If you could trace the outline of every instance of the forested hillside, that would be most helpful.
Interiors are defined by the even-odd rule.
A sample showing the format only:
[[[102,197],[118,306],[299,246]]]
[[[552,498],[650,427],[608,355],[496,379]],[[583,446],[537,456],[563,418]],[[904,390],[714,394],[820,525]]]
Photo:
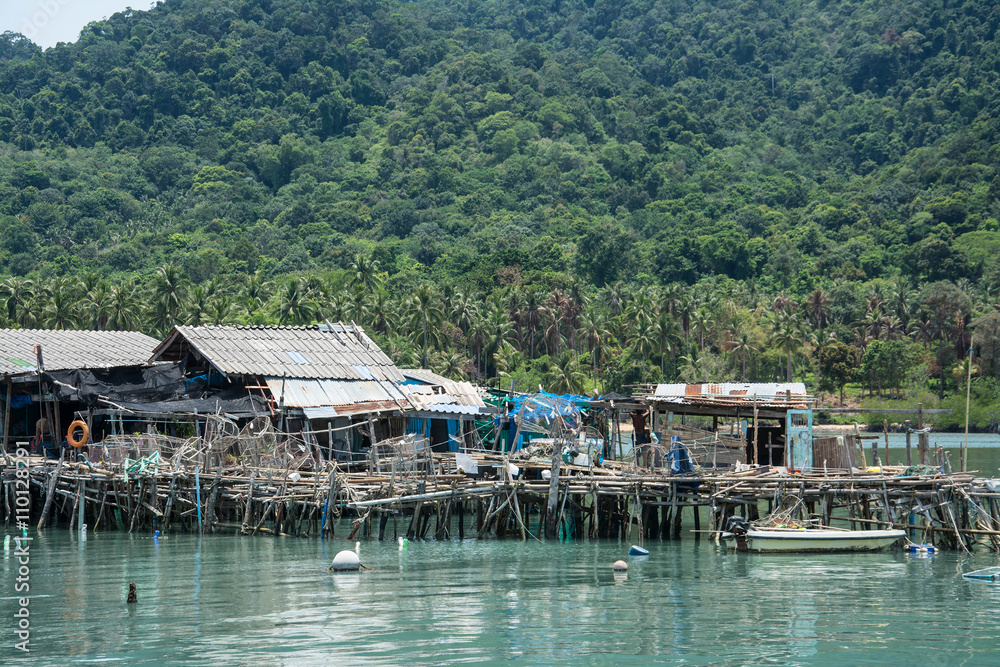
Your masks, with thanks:
[[[1000,328],[1000,93],[1000,6],[981,2],[693,2],[686,0],[450,1],[168,0],[149,12],[126,12],[87,26],[78,42],[42,51],[18,34],[0,38],[0,326],[137,327],[158,335],[175,323],[300,323],[326,318],[364,322],[401,364],[427,364],[452,375],[579,391],[657,380],[797,379],[836,395],[848,381],[875,395],[964,392],[964,357],[973,345],[977,393],[998,396]]]

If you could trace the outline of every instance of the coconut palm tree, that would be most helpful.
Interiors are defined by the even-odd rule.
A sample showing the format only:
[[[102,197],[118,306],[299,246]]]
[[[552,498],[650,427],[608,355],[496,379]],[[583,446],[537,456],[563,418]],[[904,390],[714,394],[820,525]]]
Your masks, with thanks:
[[[358,253],[354,257],[349,268],[351,275],[349,283],[351,287],[360,287],[371,293],[375,292],[380,286],[382,281],[379,273],[380,267],[378,260],[371,257]]]
[[[452,300],[451,312],[453,323],[461,329],[463,334],[467,334],[478,313],[478,309],[473,299],[462,292],[456,292]]]
[[[831,301],[826,293],[823,292],[821,288],[817,287],[807,298],[804,304],[804,308],[813,324],[819,331],[821,336],[825,326],[829,323],[829,319],[831,311]]]
[[[231,324],[238,314],[240,308],[238,303],[230,296],[226,294],[220,294],[210,302],[209,316],[213,325],[222,325]]]
[[[746,382],[746,358],[748,353],[757,352],[757,348],[753,344],[753,339],[749,333],[744,330],[739,333],[734,339],[732,348],[733,352],[740,355],[741,363],[741,379]]]
[[[562,394],[583,394],[585,375],[580,365],[578,357],[573,350],[567,349],[560,354],[556,360],[550,363],[547,374],[549,388],[553,393]]]
[[[591,303],[581,314],[579,332],[586,344],[591,358],[594,386],[596,391],[599,364],[598,360],[603,354],[604,348],[612,335],[607,327],[607,323],[604,313]]]
[[[374,293],[370,301],[369,310],[369,320],[376,331],[383,334],[395,331],[398,325],[397,317],[398,311],[398,305],[388,294],[383,288]]]
[[[544,310],[542,303],[541,292],[536,289],[532,289],[524,294],[521,306],[522,314],[522,324],[526,328],[529,341],[529,358],[534,359],[536,356],[536,337],[538,328],[541,323]]]
[[[83,319],[91,330],[103,330],[107,328],[107,324],[110,313],[111,299],[111,293],[107,282],[99,280],[83,293],[82,301]],[[81,281],[81,290],[87,281]]]
[[[0,296],[7,311],[7,317],[11,322],[20,323],[23,327],[22,316],[25,305],[33,294],[34,286],[32,280],[11,276],[0,283]]]
[[[714,319],[706,307],[702,306],[695,311],[691,317],[691,325],[699,333],[699,351],[705,350],[705,334],[714,324]]]
[[[137,291],[135,285],[130,280],[111,287],[110,293],[109,314],[107,324],[108,329],[117,331],[134,329],[139,321],[136,315],[137,305]]]
[[[655,350],[658,343],[658,339],[653,324],[645,320],[638,320],[630,335],[630,341],[634,349],[642,355],[642,383],[646,383],[646,362],[647,356]]]
[[[465,380],[469,377],[466,368],[468,360],[460,354],[452,353],[443,357],[437,371],[442,375],[457,380]]]
[[[483,351],[488,333],[486,320],[482,315],[478,315],[473,321],[466,336],[467,343],[476,361],[476,369],[479,374],[485,374],[485,363],[483,363]]]
[[[258,309],[266,303],[273,288],[273,284],[268,280],[260,270],[248,275],[242,287],[242,299],[245,307],[248,312],[252,312]]]
[[[787,367],[786,378],[786,382],[792,382],[793,371],[792,368],[792,350],[798,348],[802,340],[798,318],[794,316],[789,316],[781,320],[774,334],[775,342],[784,347]]]
[[[428,368],[428,349],[432,336],[436,341],[440,325],[444,317],[443,312],[438,302],[438,296],[433,286],[427,283],[419,285],[411,296],[408,304],[415,324],[419,327],[418,338],[423,351],[422,360],[422,368]]]
[[[485,328],[484,352],[488,369],[490,360],[493,359],[493,365],[496,369],[495,355],[505,344],[509,343],[514,333],[512,324],[504,311],[493,307],[486,317]]]
[[[280,325],[290,324],[295,325],[302,325],[313,321],[316,315],[316,305],[298,277],[293,277],[279,287],[279,301],[277,313]]]
[[[369,306],[371,292],[365,286],[360,284],[356,284],[352,288],[349,294],[349,298],[350,318],[355,322],[363,324],[367,323],[370,315]]]
[[[160,330],[165,331],[173,327],[184,300],[185,288],[185,282],[181,270],[175,265],[168,263],[158,268],[153,278],[152,291],[154,306],[154,322]]]
[[[42,320],[46,326],[56,329],[64,330],[75,326],[77,317],[75,308],[76,302],[73,286],[67,278],[56,278],[46,286],[45,291],[47,303],[43,309]]]
[[[208,290],[205,284],[199,284],[192,289],[186,303],[185,314],[185,319],[186,323],[192,326],[200,326],[204,324],[211,310],[210,298]]]

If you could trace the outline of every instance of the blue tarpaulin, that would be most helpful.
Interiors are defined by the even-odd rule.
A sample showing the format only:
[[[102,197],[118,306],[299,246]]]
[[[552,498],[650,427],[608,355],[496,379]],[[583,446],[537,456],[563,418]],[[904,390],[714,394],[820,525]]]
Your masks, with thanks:
[[[672,474],[685,474],[694,472],[694,468],[692,464],[688,450],[683,445],[679,436],[672,436],[668,456]]]
[[[27,394],[11,394],[11,409],[17,409],[25,407],[34,403],[31,396]],[[4,407],[6,404],[6,394],[0,391],[0,403],[1,401]]]

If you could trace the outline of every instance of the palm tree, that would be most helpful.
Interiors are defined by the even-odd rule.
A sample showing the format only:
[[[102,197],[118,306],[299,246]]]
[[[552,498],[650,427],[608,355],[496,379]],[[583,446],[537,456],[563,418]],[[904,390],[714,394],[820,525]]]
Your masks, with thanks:
[[[956,391],[964,391],[967,379],[970,375],[970,363],[971,365],[971,376],[978,377],[980,370],[979,366],[971,362],[970,357],[966,356],[952,369],[952,375],[956,382]]]
[[[585,375],[581,368],[576,353],[572,350],[564,350],[556,360],[549,365],[548,372],[549,389],[554,393],[561,394],[582,394],[584,387],[584,381]]]
[[[671,316],[677,316],[685,294],[685,288],[679,283],[672,283],[664,288],[662,292],[662,308],[666,310]]]
[[[699,350],[702,351],[706,348],[704,340],[706,331],[713,326],[714,322],[712,317],[707,308],[703,306],[693,313],[691,317],[691,324],[699,332]]]
[[[316,307],[309,294],[298,277],[293,277],[279,288],[279,302],[278,309],[279,325],[290,323],[294,325],[300,325],[313,321],[316,314]]]
[[[110,294],[109,315],[107,323],[107,328],[118,331],[134,329],[138,321],[136,316],[137,302],[135,284],[129,281],[117,285],[111,288]]]
[[[239,305],[228,295],[222,294],[211,301],[209,315],[213,324],[218,325],[230,324],[236,316],[239,310]]]
[[[441,375],[457,380],[465,380],[469,377],[466,370],[467,360],[461,354],[453,353],[444,357],[440,366],[439,371]]]
[[[607,327],[606,319],[603,312],[597,309],[595,305],[591,304],[585,309],[580,318],[580,333],[586,343],[588,352],[591,356],[594,386],[595,390],[597,389],[598,362],[599,356],[603,356],[603,351],[607,341],[612,336]]]
[[[386,334],[397,329],[398,324],[396,315],[398,311],[397,303],[393,301],[385,290],[380,289],[371,297],[369,309],[371,323],[376,332]]]
[[[529,339],[529,355],[532,360],[536,357],[536,350],[535,343],[537,330],[541,323],[544,310],[540,291],[536,289],[531,289],[525,294],[521,305],[522,313],[522,324],[527,328]]]
[[[349,268],[351,273],[350,284],[351,287],[360,287],[371,293],[375,292],[381,285],[381,278],[379,274],[379,262],[371,257],[359,253],[355,255]]]
[[[177,314],[181,307],[184,296],[184,280],[180,269],[175,265],[168,263],[158,268],[154,277],[152,286],[154,305],[154,317],[161,330],[166,331],[174,326]]]
[[[504,377],[516,370],[523,360],[523,355],[509,342],[505,342],[493,353],[494,365],[497,372],[497,377]]]
[[[483,355],[483,351],[488,333],[485,317],[477,316],[470,327],[467,333],[467,343],[474,355],[476,362],[476,369],[478,373],[485,374],[485,363],[480,365]]]
[[[817,287],[806,299],[804,306],[813,324],[819,331],[822,336],[823,329],[829,321],[831,301],[821,288]]]
[[[551,354],[559,355],[561,344],[563,339],[562,330],[570,305],[569,297],[558,288],[551,292],[544,306],[543,317],[549,324],[545,331],[546,349]]]
[[[513,326],[507,316],[502,310],[494,308],[488,313],[485,324],[484,352],[488,371],[490,359],[508,343],[513,335]],[[492,366],[496,367],[495,358]]]
[[[755,352],[759,350],[753,345],[753,340],[750,334],[744,330],[739,333],[734,340],[732,349],[734,353],[739,353],[741,360],[741,379],[746,382],[746,357],[748,352]]]
[[[620,280],[613,284],[607,285],[604,289],[604,298],[613,317],[620,315],[624,311],[627,298],[627,288]]]
[[[370,293],[364,285],[360,284],[356,284],[352,289],[349,296],[351,319],[356,322],[366,324],[369,316],[369,310],[368,306]]]
[[[644,320],[638,320],[630,336],[633,348],[642,355],[642,383],[645,384],[646,378],[646,361],[648,354],[652,352],[657,346],[657,338],[655,330],[651,322]]]
[[[76,302],[72,287],[66,278],[56,278],[45,289],[48,299],[43,311],[43,320],[46,326],[62,330],[75,326],[76,320],[75,306]]]
[[[478,313],[477,307],[472,298],[461,292],[457,292],[453,297],[451,310],[452,316],[452,320],[461,330],[466,335]]]
[[[107,282],[99,280],[83,293],[83,309],[86,314],[87,326],[93,330],[102,330],[106,329],[111,307],[111,295]],[[81,281],[81,290],[83,285],[89,281]]]
[[[420,285],[412,295],[409,304],[417,323],[421,328],[420,339],[423,352],[423,368],[428,368],[428,348],[431,336],[435,335],[438,331],[430,331],[431,327],[437,328],[443,320],[444,315],[438,303],[437,295],[432,285],[426,284]]]
[[[266,278],[261,271],[257,271],[248,276],[242,290],[242,297],[247,311],[251,313],[261,307],[268,299],[269,293],[273,289],[273,285]]]
[[[675,358],[676,363],[676,354],[678,346],[675,342],[679,342],[679,327],[677,321],[666,309],[660,311],[658,318],[654,326],[655,330],[655,334],[658,340],[658,352],[660,356],[660,361],[661,375],[665,373],[665,359],[668,354],[672,354]]]
[[[186,323],[192,326],[199,326],[203,325],[211,308],[208,290],[204,284],[200,284],[193,288],[187,301],[186,314]]]
[[[10,321],[24,325],[21,319],[19,311],[23,311],[26,303],[32,296],[34,286],[31,280],[12,276],[0,283],[0,297],[3,301],[7,311],[7,316]]]
[[[800,332],[799,321],[794,315],[781,320],[775,334],[775,341],[784,347],[787,365],[786,382],[792,382],[792,351],[800,345],[802,338]]]

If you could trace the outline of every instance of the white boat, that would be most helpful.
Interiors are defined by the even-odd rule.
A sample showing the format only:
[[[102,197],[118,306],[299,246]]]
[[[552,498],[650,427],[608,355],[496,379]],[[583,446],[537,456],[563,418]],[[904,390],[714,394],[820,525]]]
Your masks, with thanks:
[[[837,552],[870,551],[882,549],[891,545],[906,535],[905,530],[869,530],[865,531],[839,530],[823,528],[797,528],[785,527],[765,528],[753,526],[741,520],[737,522],[731,521],[723,536],[731,547],[741,551],[772,552]]]
[[[825,529],[776,529],[756,530],[748,530],[744,537],[747,551],[772,552],[822,552],[845,551],[873,551],[887,547],[906,535],[904,530],[845,531]],[[736,536],[732,541],[734,547],[739,548],[740,538]]]

